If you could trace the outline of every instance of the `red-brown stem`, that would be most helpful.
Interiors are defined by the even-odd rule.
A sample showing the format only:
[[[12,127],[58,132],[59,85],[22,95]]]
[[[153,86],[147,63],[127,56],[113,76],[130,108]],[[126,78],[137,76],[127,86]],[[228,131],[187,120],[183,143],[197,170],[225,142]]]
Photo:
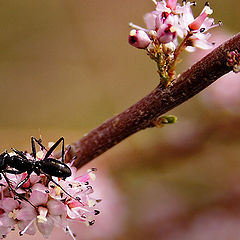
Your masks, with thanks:
[[[105,122],[101,125],[90,132],[75,143],[72,144],[70,150],[66,155],[66,161],[68,162],[75,158],[74,165],[79,168],[126,138],[131,135],[141,130],[154,126],[153,122],[161,115],[181,104],[197,94],[223,75],[232,70],[232,68],[226,65],[227,59],[227,51],[236,50],[240,51],[240,33],[217,48],[178,77],[175,81],[172,86],[166,87],[160,84],[151,93],[123,112]]]
[[[186,45],[186,43],[188,40],[193,34],[192,32],[188,32],[188,33],[180,44],[175,51],[174,55],[175,57],[175,63],[176,61],[176,60],[181,52],[185,49]]]
[[[178,59],[178,58],[182,51],[186,48],[186,44],[189,38],[193,35],[192,32],[188,32],[188,33],[177,48],[174,53],[174,60],[169,67],[169,77],[170,77],[165,85],[165,86],[169,86],[176,74],[175,72],[176,66]]]

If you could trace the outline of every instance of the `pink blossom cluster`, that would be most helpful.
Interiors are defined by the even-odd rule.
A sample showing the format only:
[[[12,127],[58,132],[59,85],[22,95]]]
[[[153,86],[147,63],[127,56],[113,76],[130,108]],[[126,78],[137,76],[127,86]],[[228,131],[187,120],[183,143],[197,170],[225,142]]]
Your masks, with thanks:
[[[71,176],[64,180],[53,176],[53,179],[58,185],[53,182],[48,180],[45,175],[40,174],[40,177],[33,172],[27,182],[20,188],[16,190],[17,194],[9,189],[9,185],[3,177],[0,181],[1,194],[0,207],[0,237],[5,238],[9,232],[18,228],[20,236],[24,234],[34,235],[37,230],[46,238],[50,235],[55,225],[56,226],[62,228],[66,233],[70,234],[73,239],[75,239],[75,234],[71,231],[70,226],[71,222],[79,222],[84,223],[89,226],[95,223],[94,216],[100,213],[94,207],[99,200],[92,198],[93,189],[89,182],[95,179],[94,168],[87,171],[84,175],[78,176],[76,168],[68,164],[72,172]],[[5,174],[13,190],[22,180],[26,178],[27,173],[23,173],[21,174]],[[42,150],[37,153],[37,160],[42,160],[45,154]],[[33,157],[29,154],[27,154],[28,159]],[[18,196],[24,196],[22,198]]]
[[[202,11],[198,17],[194,18],[191,7],[196,5],[196,2],[182,1],[182,5],[176,2],[178,0],[163,0],[159,1],[153,0],[156,7],[156,9],[149,13],[145,14],[144,19],[147,27],[146,29],[130,23],[130,27],[135,28],[130,32],[128,40],[131,45],[137,48],[143,49],[150,47],[157,42],[160,44],[166,44],[173,43],[175,49],[178,44],[178,39],[187,39],[183,43],[186,50],[190,51],[194,51],[196,47],[204,49],[208,49],[212,47],[213,44],[208,41],[211,33],[206,33],[208,30],[216,26],[219,26],[220,22],[217,24],[214,23],[214,19],[207,16],[213,13],[213,11],[210,7],[208,1]]]

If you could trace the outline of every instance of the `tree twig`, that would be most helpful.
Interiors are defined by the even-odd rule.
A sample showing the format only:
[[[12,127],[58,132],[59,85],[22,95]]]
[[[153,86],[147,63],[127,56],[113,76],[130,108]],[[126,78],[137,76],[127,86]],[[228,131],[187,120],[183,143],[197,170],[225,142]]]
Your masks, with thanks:
[[[240,33],[224,43],[210,53],[177,78],[171,86],[166,87],[160,84],[151,93],[123,112],[106,121],[101,125],[82,137],[81,139],[71,145],[71,148],[66,155],[66,161],[68,162],[75,159],[74,164],[77,168],[79,168],[101,154],[131,135],[141,130],[155,126],[153,122],[157,120],[158,117],[181,104],[197,94],[225,74],[231,71],[232,67],[227,66],[227,51],[237,50],[240,51]]]

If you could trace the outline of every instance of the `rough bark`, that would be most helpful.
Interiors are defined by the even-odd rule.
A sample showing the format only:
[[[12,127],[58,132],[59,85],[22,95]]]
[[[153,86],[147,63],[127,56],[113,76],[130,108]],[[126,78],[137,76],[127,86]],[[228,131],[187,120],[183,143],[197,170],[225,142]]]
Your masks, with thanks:
[[[81,139],[71,145],[71,148],[66,155],[66,161],[68,162],[75,158],[74,165],[79,168],[101,154],[131,135],[141,130],[155,126],[153,123],[158,117],[181,104],[194,96],[207,87],[219,78],[233,69],[226,65],[227,59],[227,51],[236,50],[240,51],[240,33],[221,45],[195,64],[185,72],[180,75],[170,87],[166,87],[160,84],[148,95],[132,106],[123,112],[106,121],[101,125],[82,137]]]

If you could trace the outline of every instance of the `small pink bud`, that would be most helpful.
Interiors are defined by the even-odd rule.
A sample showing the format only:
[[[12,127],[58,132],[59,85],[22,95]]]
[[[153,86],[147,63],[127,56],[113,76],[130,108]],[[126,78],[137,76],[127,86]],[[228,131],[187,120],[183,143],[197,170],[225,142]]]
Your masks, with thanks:
[[[137,30],[133,29],[132,31],[131,29],[129,36],[128,35],[128,40],[129,44],[137,48],[141,49],[145,49],[151,42],[150,38],[149,37],[146,32],[145,32],[142,30]]]
[[[208,15],[212,14],[213,10],[208,6],[205,6],[203,10],[199,16],[191,23],[188,26],[191,31],[198,30],[199,30],[201,26],[207,17]]]

